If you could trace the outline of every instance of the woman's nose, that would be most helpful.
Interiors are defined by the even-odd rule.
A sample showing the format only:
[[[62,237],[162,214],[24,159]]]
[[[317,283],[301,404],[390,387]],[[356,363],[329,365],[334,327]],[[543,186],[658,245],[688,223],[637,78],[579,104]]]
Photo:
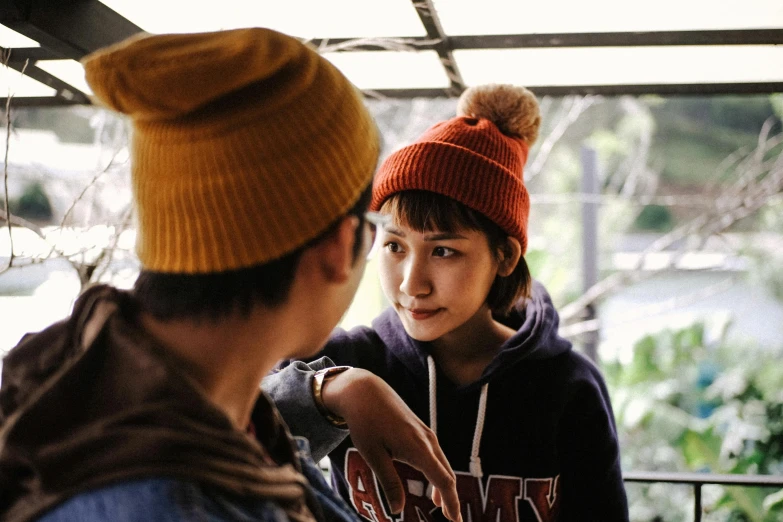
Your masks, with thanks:
[[[428,295],[432,290],[428,274],[423,262],[416,257],[411,257],[406,263],[403,272],[403,277],[400,286],[400,290],[407,295],[412,297]]]

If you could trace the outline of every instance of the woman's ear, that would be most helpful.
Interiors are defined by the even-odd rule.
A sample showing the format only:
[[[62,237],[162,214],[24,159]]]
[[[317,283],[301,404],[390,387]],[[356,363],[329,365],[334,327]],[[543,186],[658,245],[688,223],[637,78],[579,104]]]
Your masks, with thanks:
[[[509,276],[514,270],[518,264],[522,254],[522,251],[520,243],[516,238],[508,237],[506,241],[506,245],[501,249],[500,254],[498,271],[498,275],[505,277]]]

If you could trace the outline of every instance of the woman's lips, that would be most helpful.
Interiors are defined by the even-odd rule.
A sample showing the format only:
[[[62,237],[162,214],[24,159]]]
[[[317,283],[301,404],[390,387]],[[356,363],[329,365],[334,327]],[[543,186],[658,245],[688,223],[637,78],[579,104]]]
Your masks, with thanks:
[[[443,309],[439,308],[437,309],[409,309],[407,310],[412,319],[417,320],[425,320],[431,318]]]

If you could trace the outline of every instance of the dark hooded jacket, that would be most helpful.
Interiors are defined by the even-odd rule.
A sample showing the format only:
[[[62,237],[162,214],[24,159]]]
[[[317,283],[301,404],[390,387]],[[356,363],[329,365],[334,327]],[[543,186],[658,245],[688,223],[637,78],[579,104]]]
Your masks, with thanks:
[[[273,403],[262,393],[251,416],[256,437],[235,428],[229,418],[208,400],[197,383],[184,370],[184,363],[163,349],[139,327],[133,302],[127,293],[103,286],[92,288],[77,300],[71,317],[38,333],[26,336],[4,359],[0,404],[0,521],[21,522],[37,519],[49,510],[66,509],[54,519],[104,520],[115,512],[134,520],[233,520],[242,513],[256,520],[277,520],[282,516],[295,521],[330,520],[353,521],[355,516],[324,497],[331,494],[316,467],[302,469],[310,461],[299,454]],[[158,503],[145,502],[151,494]]]
[[[614,419],[607,390],[598,369],[583,356],[573,351],[570,342],[557,335],[559,318],[544,287],[535,282],[532,297],[516,308],[503,322],[518,331],[503,346],[478,381],[461,387],[450,381],[429,356],[429,344],[408,337],[394,309],[387,309],[372,324],[372,328],[359,327],[350,331],[338,330],[331,338],[322,353],[338,364],[365,368],[384,378],[423,421],[435,426],[439,442],[457,475],[464,520],[496,522],[589,522],[619,522],[628,520],[627,502],[621,474],[619,450]],[[349,438],[330,454],[334,486],[366,519],[382,522],[394,520],[379,492],[378,484]],[[406,465],[398,466],[408,495],[402,520],[428,520],[442,516],[429,499],[426,478]],[[482,389],[486,391],[485,406],[481,406]]]

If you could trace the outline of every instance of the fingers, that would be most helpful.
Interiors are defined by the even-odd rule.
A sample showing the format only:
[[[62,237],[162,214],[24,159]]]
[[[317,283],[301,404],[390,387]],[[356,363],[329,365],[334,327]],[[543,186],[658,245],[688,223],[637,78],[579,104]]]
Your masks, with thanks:
[[[404,506],[405,499],[405,495],[402,483],[393,465],[392,459],[386,453],[377,453],[369,454],[365,453],[364,457],[368,464],[375,474],[384,492],[392,513],[397,514],[401,512]]]
[[[417,419],[412,432],[415,436],[396,439],[390,444],[393,457],[410,465],[422,472],[428,481],[438,493],[440,500],[440,507],[447,518],[455,522],[461,522],[461,516],[458,496],[456,488],[456,477],[437,440],[437,436],[425,425]]]
[[[444,514],[450,521],[461,522],[461,516],[458,496],[456,488],[456,477],[438,443],[435,434],[428,427],[425,439],[429,441],[427,451],[413,462],[408,462],[421,470],[433,487],[433,502],[442,508]],[[436,494],[439,502],[434,499]]]
[[[433,487],[432,492],[432,500],[435,505],[442,508],[443,506],[442,498],[438,489]]]
[[[328,390],[324,389],[324,401],[330,398],[331,394],[352,400],[338,400],[331,404],[327,402],[329,408],[346,419],[350,427],[352,441],[376,476],[385,493],[390,508],[395,515],[403,510],[405,499],[403,485],[393,465],[393,459],[401,461],[419,470],[436,490],[444,516],[455,522],[462,522],[456,488],[456,477],[438,442],[437,437],[410,409],[385,381],[373,374],[364,370],[354,369],[342,373],[332,381]]]
[[[462,522],[460,508],[456,488],[456,479],[450,467],[443,468],[436,459],[430,459],[431,464],[426,471],[421,469],[427,479],[433,486],[432,498],[434,503],[441,508],[445,516],[454,522]],[[405,492],[401,481],[387,452],[369,453],[365,451],[364,456],[368,464],[375,474],[384,492],[392,513],[397,514],[402,511],[405,501]]]
[[[440,507],[446,517],[454,522],[462,522],[459,500],[456,489],[456,480],[451,480],[443,486],[437,486],[433,481],[433,492],[432,499],[435,504]]]
[[[456,478],[450,467],[444,467],[435,459],[430,459],[425,467],[425,461],[421,459],[414,464],[422,472],[433,487],[432,501],[442,509],[445,516],[450,520],[457,522],[462,522],[460,507],[456,486]]]

